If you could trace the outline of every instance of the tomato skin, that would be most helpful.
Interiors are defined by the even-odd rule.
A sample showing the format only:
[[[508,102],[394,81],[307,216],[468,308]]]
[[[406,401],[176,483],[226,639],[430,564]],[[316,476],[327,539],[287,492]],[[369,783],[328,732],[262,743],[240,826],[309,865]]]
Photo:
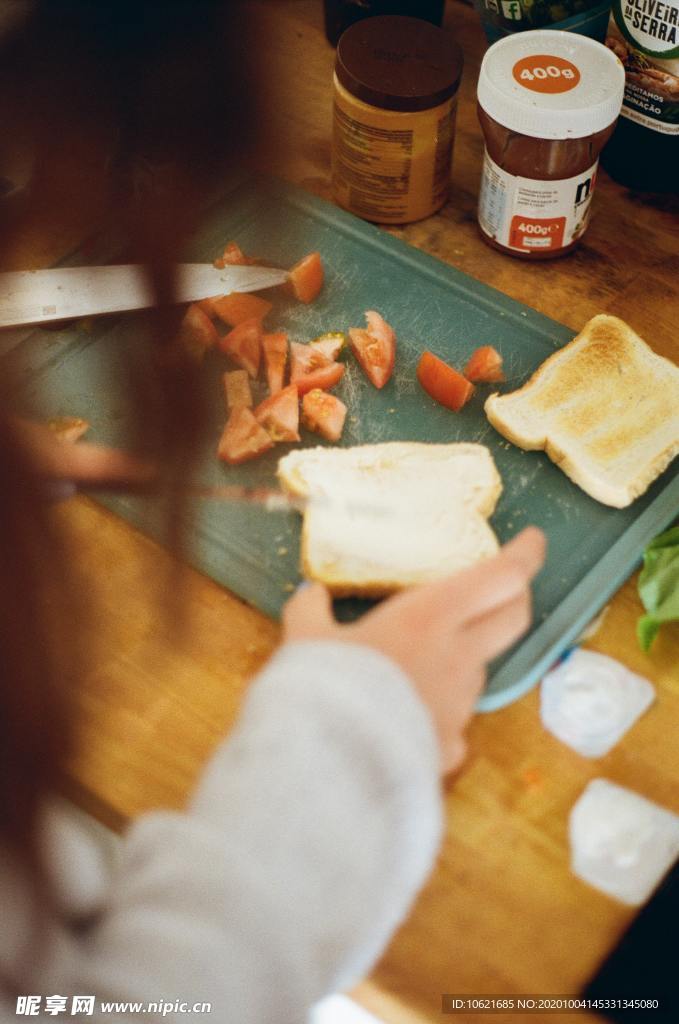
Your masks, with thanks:
[[[273,447],[273,441],[269,435],[259,423],[251,410],[243,406],[238,406],[230,414],[219,443],[217,453],[219,458],[231,465],[237,465],[254,458]]]
[[[293,441],[299,441],[299,405],[298,394],[296,385],[292,384],[266,399],[254,410],[255,418],[264,428],[274,442]]]
[[[365,315],[368,324],[367,328],[351,328],[349,332],[351,348],[366,375],[374,386],[380,389],[389,381],[394,369],[396,336],[389,324],[376,311],[367,311]]]
[[[425,351],[420,358],[417,369],[417,376],[421,385],[427,393],[439,403],[456,412],[462,408],[474,392],[474,385],[461,374],[442,360],[429,351]]]
[[[309,344],[303,344],[296,342],[290,342],[290,380],[294,382],[314,371],[332,365],[332,360],[319,349]]]
[[[296,299],[306,304],[313,302],[318,295],[324,283],[324,270],[319,252],[311,252],[291,268],[287,285]]]
[[[213,314],[230,326],[236,326],[247,320],[256,319],[262,321],[272,308],[272,303],[256,295],[249,293],[233,292],[227,295],[215,297],[204,301],[209,304]]]
[[[283,390],[283,386],[288,349],[288,336],[286,332],[276,332],[262,335],[262,344],[268,386],[271,396]]]
[[[340,380],[344,374],[345,368],[344,364],[338,363],[332,363],[322,367],[300,377],[295,380],[295,384],[300,397],[315,389],[328,390],[336,385]]]
[[[210,318],[198,303],[192,303],[188,307],[181,322],[179,330],[179,336],[181,343],[190,354],[201,360],[206,351],[218,342],[218,333]]]
[[[220,338],[218,342],[220,349],[242,368],[246,370],[253,379],[257,377],[260,363],[262,334],[261,323],[259,319],[254,318],[237,325],[226,335]]]
[[[318,389],[314,389],[303,395],[302,406],[302,416],[304,424],[308,429],[317,433],[328,441],[335,442],[339,440],[342,433],[347,412],[347,406],[335,396]]]
[[[502,368],[503,358],[492,346],[482,346],[474,351],[465,368],[464,375],[468,380],[473,382],[496,383],[503,382],[505,378]]]

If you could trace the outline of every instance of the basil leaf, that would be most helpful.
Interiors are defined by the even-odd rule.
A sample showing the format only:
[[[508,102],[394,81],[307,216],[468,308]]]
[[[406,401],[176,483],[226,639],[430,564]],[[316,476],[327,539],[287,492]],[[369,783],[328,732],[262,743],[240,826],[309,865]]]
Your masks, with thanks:
[[[644,553],[644,566],[638,580],[638,592],[647,614],[638,619],[637,634],[639,643],[644,652],[649,650],[662,624],[679,619],[679,525],[656,537],[647,547]]]

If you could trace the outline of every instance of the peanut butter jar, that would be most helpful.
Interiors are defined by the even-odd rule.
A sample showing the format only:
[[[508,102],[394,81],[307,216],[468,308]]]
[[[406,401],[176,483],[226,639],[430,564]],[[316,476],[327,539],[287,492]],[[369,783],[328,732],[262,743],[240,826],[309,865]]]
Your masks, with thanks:
[[[622,103],[625,77],[621,63],[607,47],[587,37],[556,30],[535,30],[509,36],[490,47],[483,58],[478,85],[478,115],[486,143],[478,209],[478,222],[483,239],[500,251],[528,260],[555,258],[571,252],[581,240],[589,221],[600,152],[613,131]]]
[[[447,200],[450,180],[457,96],[463,61],[461,50],[447,31],[417,18],[395,16],[370,17],[349,27],[339,40],[335,67],[332,163],[333,196],[340,206],[367,220],[383,223],[403,224],[423,219],[438,210]]]

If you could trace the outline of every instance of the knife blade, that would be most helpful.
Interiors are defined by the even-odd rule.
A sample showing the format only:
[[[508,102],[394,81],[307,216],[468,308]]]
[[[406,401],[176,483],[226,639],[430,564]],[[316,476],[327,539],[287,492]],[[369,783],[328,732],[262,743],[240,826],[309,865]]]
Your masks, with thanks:
[[[156,302],[146,266],[137,264],[91,267],[65,268],[0,273],[0,327],[34,324],[152,307]],[[253,266],[228,266],[220,270],[209,264],[178,264],[176,268],[176,302],[181,303],[236,292],[246,292],[263,290],[283,283],[288,277],[287,271],[276,268]]]
[[[275,487],[239,485],[189,485],[184,493],[187,498],[211,501],[259,506],[269,513],[284,512],[304,513],[309,506],[321,507],[332,510],[339,509],[354,515],[382,518],[391,514],[391,510],[385,505],[354,499],[344,500],[338,495],[316,494],[304,496],[291,494]],[[131,485],[129,480],[120,479],[81,482],[77,485],[66,483],[82,494],[96,494],[102,492],[115,492],[152,498],[156,492],[152,481],[139,485]],[[48,481],[50,492],[55,481]]]
[[[261,506],[268,512],[294,511],[304,513],[310,505],[332,509],[340,509],[352,514],[379,518],[389,514],[388,506],[355,499],[343,500],[340,496],[324,494],[294,495],[274,487],[234,485],[219,485],[207,486],[195,485],[189,487],[187,493],[189,497],[209,500],[253,504]]]

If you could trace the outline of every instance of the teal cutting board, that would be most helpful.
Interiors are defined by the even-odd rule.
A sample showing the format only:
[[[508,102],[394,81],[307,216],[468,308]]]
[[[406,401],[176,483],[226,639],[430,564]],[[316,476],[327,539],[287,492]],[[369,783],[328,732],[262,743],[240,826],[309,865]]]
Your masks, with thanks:
[[[229,239],[277,265],[288,266],[313,249],[322,252],[327,280],[320,298],[309,308],[278,297],[267,324],[287,330],[293,340],[307,341],[320,333],[362,324],[364,309],[378,309],[397,331],[398,349],[394,377],[381,392],[373,389],[349,354],[345,376],[336,392],[350,407],[343,445],[405,440],[438,442],[473,441],[488,445],[502,477],[504,490],[491,524],[503,542],[530,522],[543,528],[549,541],[548,561],[534,588],[535,621],[529,635],[492,665],[481,709],[490,710],[512,701],[534,684],[632,571],[645,544],[674,518],[679,507],[679,462],[669,469],[642,498],[625,510],[613,510],[591,499],[564,476],[543,453],[525,452],[507,443],[488,423],[482,410],[488,387],[479,387],[470,404],[458,415],[438,406],[419,388],[414,371],[421,351],[428,348],[460,368],[478,345],[492,344],[504,355],[508,389],[515,389],[547,356],[573,337],[569,329],[315,197],[275,181],[254,180],[236,187],[222,203],[210,210],[186,258],[210,262]],[[116,445],[128,412],[124,372],[129,353],[140,343],[134,314],[86,330],[34,331],[15,336],[14,354],[22,368],[31,401],[42,415],[77,415],[92,422],[91,440]],[[268,513],[261,509],[222,502],[195,501],[190,530],[191,560],[197,567],[263,611],[275,617],[298,580],[299,517],[293,513]],[[225,418],[221,380],[226,360],[215,352],[204,363],[203,380],[211,417],[197,473],[199,483],[275,483],[276,460],[290,448],[282,445],[249,465],[231,469],[218,462],[214,454]],[[102,502],[149,534],[158,535],[149,502],[125,496],[103,497]],[[337,609],[342,618],[361,610],[359,602],[345,602]],[[317,438],[306,433],[302,444],[317,443]]]

